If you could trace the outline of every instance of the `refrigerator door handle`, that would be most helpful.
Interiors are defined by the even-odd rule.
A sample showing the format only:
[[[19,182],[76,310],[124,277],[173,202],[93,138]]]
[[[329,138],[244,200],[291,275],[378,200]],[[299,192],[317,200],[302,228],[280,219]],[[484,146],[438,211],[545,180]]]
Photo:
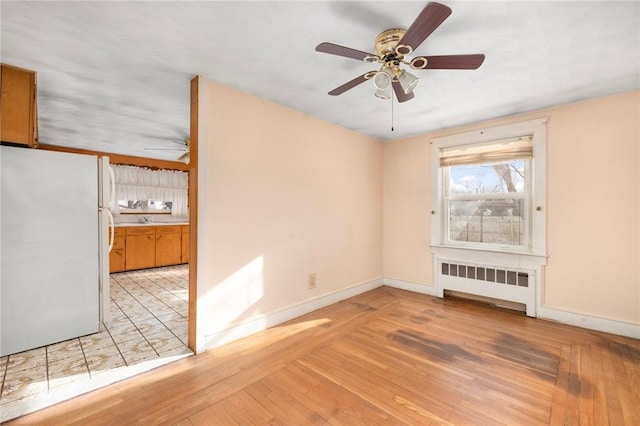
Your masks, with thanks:
[[[115,175],[113,167],[109,164],[108,163],[108,168],[110,180],[110,194],[109,205],[106,207],[112,208],[114,204],[116,195],[115,192]],[[112,224],[113,222],[113,217],[112,219]]]
[[[109,219],[109,225],[110,235],[108,252],[111,252],[114,244],[115,236],[115,224],[113,215],[109,209],[107,208],[103,208],[103,209],[106,213]]]

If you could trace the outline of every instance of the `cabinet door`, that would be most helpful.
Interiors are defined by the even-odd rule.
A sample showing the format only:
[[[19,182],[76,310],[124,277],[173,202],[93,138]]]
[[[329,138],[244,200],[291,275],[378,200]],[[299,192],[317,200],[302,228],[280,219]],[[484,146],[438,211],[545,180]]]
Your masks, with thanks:
[[[155,267],[155,236],[153,230],[149,230],[151,232],[127,234],[126,239],[125,262],[125,266],[127,270],[131,270],[149,268]]]
[[[113,248],[109,254],[109,266],[110,273],[125,271],[125,234],[124,229],[116,228],[115,232]]]
[[[156,249],[155,260],[156,266],[164,266],[180,264],[181,262],[181,236],[179,227],[175,226],[163,226],[156,229]]]
[[[0,130],[0,141],[31,146],[35,146],[35,73],[30,71],[2,64],[0,80],[0,113],[1,117]]]
[[[110,269],[110,273],[121,272],[125,270],[125,249],[118,249],[114,248],[109,254]]]
[[[181,235],[181,243],[182,247],[181,252],[181,263],[189,263],[190,246],[189,235],[189,225],[185,226],[182,226]]]

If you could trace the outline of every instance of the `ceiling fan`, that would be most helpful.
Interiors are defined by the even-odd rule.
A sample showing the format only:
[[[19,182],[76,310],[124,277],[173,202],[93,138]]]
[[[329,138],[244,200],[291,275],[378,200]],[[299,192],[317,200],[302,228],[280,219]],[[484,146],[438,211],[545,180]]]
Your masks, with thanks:
[[[182,147],[170,148],[143,148],[146,150],[156,150],[175,151],[179,151],[184,152],[175,161],[181,161],[189,165],[190,159],[190,140],[191,139],[187,138],[182,141],[171,141],[177,144],[183,145]]]
[[[365,52],[326,42],[321,43],[316,47],[315,51],[361,60],[368,63],[377,63],[381,65],[379,70],[370,71],[332,90],[328,94],[334,96],[339,95],[372,78],[376,90],[375,95],[380,98],[387,99],[392,98],[392,87],[398,102],[404,102],[414,98],[413,90],[419,82],[419,78],[402,69],[400,65],[407,65],[416,70],[429,69],[477,69],[483,62],[485,58],[484,54],[449,55],[439,56],[417,56],[409,61],[405,58],[414,52],[419,46],[452,12],[450,8],[440,3],[430,2],[424,8],[412,24],[407,30],[398,28],[389,29],[382,32],[375,38],[374,43],[375,54]]]

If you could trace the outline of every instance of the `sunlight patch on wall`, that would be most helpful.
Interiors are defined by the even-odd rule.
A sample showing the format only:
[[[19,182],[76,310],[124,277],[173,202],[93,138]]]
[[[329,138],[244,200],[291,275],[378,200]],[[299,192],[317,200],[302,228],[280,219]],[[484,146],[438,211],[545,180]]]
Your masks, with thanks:
[[[260,300],[264,294],[263,269],[263,255],[260,255],[210,289],[202,299],[202,307],[207,316],[208,332],[223,330],[234,324]]]

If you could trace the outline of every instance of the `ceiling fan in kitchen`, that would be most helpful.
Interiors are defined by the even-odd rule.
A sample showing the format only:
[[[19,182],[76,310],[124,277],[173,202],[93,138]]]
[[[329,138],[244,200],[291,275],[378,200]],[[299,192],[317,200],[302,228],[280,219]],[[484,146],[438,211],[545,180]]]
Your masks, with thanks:
[[[337,96],[368,80],[372,80],[375,88],[375,96],[384,99],[390,99],[395,94],[398,102],[405,102],[415,97],[413,91],[420,79],[402,68],[410,67],[415,70],[442,69],[459,69],[470,70],[477,69],[483,62],[485,58],[484,54],[475,54],[432,56],[418,56],[408,59],[430,34],[444,22],[452,12],[450,8],[440,3],[429,2],[408,29],[394,28],[383,31],[374,40],[375,54],[362,51],[326,42],[321,43],[316,47],[316,51],[364,61],[368,63],[381,65],[378,70],[369,71],[342,85],[330,91],[328,95]]]
[[[189,164],[190,160],[190,140],[191,139],[187,138],[182,141],[171,141],[171,142],[182,145],[181,147],[171,148],[143,148],[146,150],[152,150],[161,151],[159,150],[168,151],[179,151],[183,153],[175,161],[180,161]]]

